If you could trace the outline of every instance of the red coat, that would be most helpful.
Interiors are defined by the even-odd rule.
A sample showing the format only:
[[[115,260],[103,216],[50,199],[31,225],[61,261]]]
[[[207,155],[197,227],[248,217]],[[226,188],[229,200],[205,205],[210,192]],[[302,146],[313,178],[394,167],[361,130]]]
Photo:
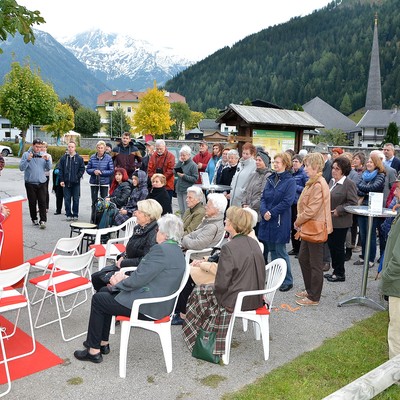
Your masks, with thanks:
[[[198,162],[202,164],[202,168],[198,168],[199,177],[196,183],[201,183],[201,177],[200,173],[205,171],[206,168],[208,163],[212,156],[212,154],[207,151],[204,153],[200,153],[200,152],[193,157],[193,160],[197,166]]]
[[[162,170],[162,174],[166,177],[166,186],[165,186],[167,190],[174,190],[174,176],[175,156],[170,152],[166,150],[162,155],[158,155],[155,151],[149,159],[148,170],[148,175],[150,178],[156,173],[158,169]]]

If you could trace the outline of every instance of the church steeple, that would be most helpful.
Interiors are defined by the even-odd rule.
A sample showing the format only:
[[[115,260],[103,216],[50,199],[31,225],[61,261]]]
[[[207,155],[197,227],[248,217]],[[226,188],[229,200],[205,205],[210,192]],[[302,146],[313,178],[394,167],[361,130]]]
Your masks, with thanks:
[[[379,54],[378,31],[378,18],[376,12],[375,17],[374,30],[371,57],[369,73],[365,107],[368,110],[382,110],[382,101],[381,82],[380,65]]]

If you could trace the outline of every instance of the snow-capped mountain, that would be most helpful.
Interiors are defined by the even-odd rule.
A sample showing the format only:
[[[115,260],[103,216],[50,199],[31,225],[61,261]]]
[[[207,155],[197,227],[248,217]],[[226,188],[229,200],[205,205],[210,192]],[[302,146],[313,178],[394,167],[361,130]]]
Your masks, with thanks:
[[[136,91],[140,91],[153,86],[154,79],[159,86],[193,63],[188,60],[174,55],[173,50],[168,48],[156,48],[148,42],[135,39],[126,35],[106,33],[100,30],[95,30],[81,33],[69,39],[58,38],[59,42],[70,51],[101,81],[109,87],[116,90],[123,90],[132,89]]]

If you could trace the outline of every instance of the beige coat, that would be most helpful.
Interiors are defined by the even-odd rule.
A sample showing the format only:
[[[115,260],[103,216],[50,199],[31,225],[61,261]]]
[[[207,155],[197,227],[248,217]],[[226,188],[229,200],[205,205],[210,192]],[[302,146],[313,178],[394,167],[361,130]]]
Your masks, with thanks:
[[[329,234],[333,231],[331,215],[330,194],[328,185],[323,177],[321,175],[314,183],[306,185],[299,199],[297,206],[298,214],[295,222],[295,226],[299,227],[307,221],[309,220],[326,221],[328,234]]]

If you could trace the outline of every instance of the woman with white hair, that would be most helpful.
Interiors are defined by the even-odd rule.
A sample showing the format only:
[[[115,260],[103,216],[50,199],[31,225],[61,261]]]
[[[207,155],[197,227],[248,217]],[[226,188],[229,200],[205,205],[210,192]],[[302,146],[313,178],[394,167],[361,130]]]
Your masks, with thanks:
[[[187,208],[186,197],[187,189],[191,186],[197,181],[198,177],[198,170],[197,166],[191,158],[191,149],[188,145],[183,145],[179,152],[179,160],[175,167],[175,172],[178,178],[176,182],[175,190],[177,195],[178,203],[181,215],[183,216]]]
[[[146,257],[142,259],[137,269],[128,276],[121,272],[114,274],[110,280],[109,286],[93,295],[92,300],[87,337],[83,345],[86,349],[74,351],[74,355],[78,360],[99,363],[103,361],[103,354],[110,353],[109,334],[112,316],[119,315],[130,317],[133,303],[137,299],[169,296],[179,288],[186,267],[185,258],[179,246],[183,233],[183,222],[173,214],[167,214],[157,221],[158,229],[156,236],[157,244],[152,247]],[[148,320],[158,320],[170,315],[174,306],[174,299],[168,302],[153,304],[145,304],[140,307],[139,319]]]
[[[205,215],[205,208],[202,203],[203,197],[203,192],[199,186],[192,186],[187,189],[186,203],[188,208],[183,215],[182,219],[184,224],[184,235],[185,235],[193,231],[198,227],[202,220]]]

